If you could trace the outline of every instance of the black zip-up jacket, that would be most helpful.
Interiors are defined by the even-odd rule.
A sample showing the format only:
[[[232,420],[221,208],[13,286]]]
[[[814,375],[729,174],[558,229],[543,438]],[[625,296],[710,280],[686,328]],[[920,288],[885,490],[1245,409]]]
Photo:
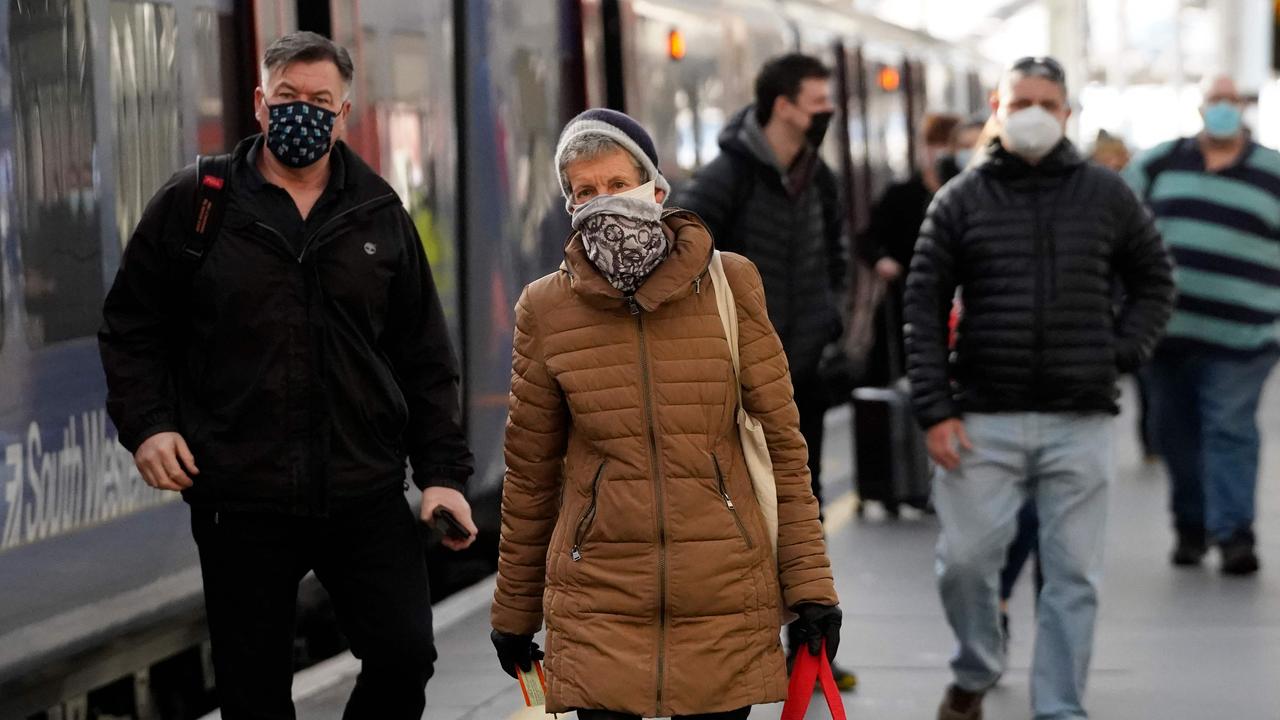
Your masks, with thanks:
[[[334,145],[330,184],[305,223],[282,189],[265,184],[252,159],[263,150],[260,135],[241,142],[233,154],[228,201],[220,234],[193,275],[178,261],[178,250],[191,231],[194,197],[181,189],[194,187],[193,166],[179,172],[152,198],[130,240],[105,305],[99,344],[108,383],[108,410],[124,446],[132,452],[148,437],[162,431],[178,431],[189,444],[200,472],[183,496],[192,505],[324,515],[335,503],[402,484],[407,452],[417,485],[462,488],[474,465],[460,421],[459,374],[431,272],[417,233],[394,191],[342,142]]]
[[[1084,161],[1065,139],[1035,167],[1003,149],[997,139],[979,167],[965,172],[940,190],[928,210],[908,276],[905,317],[909,376],[917,420],[926,428],[967,412],[1117,412],[1118,373],[1135,369],[1149,357],[1171,313],[1174,290],[1171,261],[1148,212],[1117,173]],[[956,288],[961,288],[963,311],[955,354],[949,357],[947,319]]]
[[[815,374],[824,346],[838,337],[841,327],[838,305],[846,286],[847,258],[843,218],[835,176],[821,159],[810,154],[800,160],[811,164],[808,172],[797,182],[778,163],[755,116],[753,104],[736,113],[719,135],[721,154],[697,172],[685,190],[677,195],[674,204],[696,212],[707,226],[718,249],[743,254],[755,263],[763,279],[769,318],[781,340],[793,375],[802,380]]]

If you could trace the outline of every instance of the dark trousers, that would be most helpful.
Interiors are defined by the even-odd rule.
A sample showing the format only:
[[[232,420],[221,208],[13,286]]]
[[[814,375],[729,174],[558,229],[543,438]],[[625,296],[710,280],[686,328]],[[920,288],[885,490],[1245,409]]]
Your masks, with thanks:
[[[808,447],[808,465],[811,475],[813,494],[818,501],[821,518],[823,500],[821,485],[821,463],[823,444],[825,414],[828,406],[828,393],[818,378],[816,370],[803,376],[795,375],[794,395],[799,415],[800,431]]]
[[[1195,536],[1206,531],[1212,542],[1223,542],[1239,532],[1251,533],[1254,520],[1261,437],[1257,422],[1259,403],[1268,378],[1280,355],[1275,349],[1252,356],[1239,357],[1223,354],[1181,354],[1159,353],[1144,371],[1150,392],[1151,430],[1171,479],[1171,504],[1177,531]]]
[[[672,720],[746,720],[749,716],[751,708],[747,707],[738,710],[706,714],[673,716]],[[579,720],[640,720],[640,716],[601,710],[578,710],[577,715]]]
[[[1013,541],[1008,550],[1005,564],[1000,573],[1000,599],[1006,601],[1010,599],[1014,587],[1024,565],[1033,553],[1038,555],[1039,522],[1034,499],[1028,499],[1020,510],[1017,520],[1017,532]],[[1035,564],[1035,584],[1037,596],[1044,583],[1038,557]]]
[[[820,520],[824,519],[821,480],[821,462],[824,432],[824,419],[828,404],[828,394],[818,378],[816,371],[802,375],[794,375],[794,396],[799,416],[800,431],[808,447],[808,465],[811,475],[812,491],[819,504]],[[793,623],[787,626],[787,648],[792,649],[798,646]]]
[[[363,666],[342,718],[421,719],[425,704],[424,689],[436,661],[425,557],[414,515],[399,488],[347,503],[325,518],[307,518],[275,513],[219,512],[192,507],[192,531],[199,548],[216,680],[223,719],[232,720],[295,718],[291,697],[296,599],[300,580],[312,569],[330,595],[339,623]]]

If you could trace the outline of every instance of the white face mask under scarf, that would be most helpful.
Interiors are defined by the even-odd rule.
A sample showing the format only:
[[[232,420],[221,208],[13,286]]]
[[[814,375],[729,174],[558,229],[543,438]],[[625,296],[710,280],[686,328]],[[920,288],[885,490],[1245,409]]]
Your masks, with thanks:
[[[571,223],[573,228],[581,234],[587,257],[613,287],[626,294],[632,294],[669,253],[670,245],[661,225],[662,205],[655,201],[655,182],[651,181],[619,195],[600,195],[575,209]]]
[[[1057,118],[1039,105],[1034,105],[1013,113],[1006,118],[1001,136],[1007,150],[1032,162],[1037,162],[1049,153],[1064,136],[1064,128]]]

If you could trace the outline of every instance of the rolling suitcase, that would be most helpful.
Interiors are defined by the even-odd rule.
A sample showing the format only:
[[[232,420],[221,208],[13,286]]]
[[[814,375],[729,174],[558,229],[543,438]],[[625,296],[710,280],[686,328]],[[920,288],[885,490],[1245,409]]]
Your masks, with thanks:
[[[923,434],[916,423],[912,411],[906,381],[902,380],[889,387],[864,387],[853,391],[855,469],[855,486],[859,495],[858,516],[863,514],[866,501],[879,502],[890,517],[897,517],[902,503],[925,510],[928,505],[932,468],[925,446]]]
[[[855,466],[855,488],[859,496],[857,514],[862,517],[867,501],[879,502],[890,517],[897,517],[902,503],[928,511],[932,467],[926,451],[923,433],[916,423],[911,406],[909,384],[906,378],[901,336],[902,328],[900,298],[894,293],[887,293],[879,312],[885,343],[887,367],[891,381],[886,387],[862,387],[853,391],[853,435]]]

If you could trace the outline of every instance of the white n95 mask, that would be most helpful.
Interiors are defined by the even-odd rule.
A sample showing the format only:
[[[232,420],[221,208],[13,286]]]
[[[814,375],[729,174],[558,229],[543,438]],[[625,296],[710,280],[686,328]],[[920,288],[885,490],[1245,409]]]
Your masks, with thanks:
[[[1007,150],[1031,162],[1038,161],[1049,153],[1064,137],[1064,128],[1058,119],[1041,106],[1034,105],[1010,114],[1005,121],[1001,136]]]

